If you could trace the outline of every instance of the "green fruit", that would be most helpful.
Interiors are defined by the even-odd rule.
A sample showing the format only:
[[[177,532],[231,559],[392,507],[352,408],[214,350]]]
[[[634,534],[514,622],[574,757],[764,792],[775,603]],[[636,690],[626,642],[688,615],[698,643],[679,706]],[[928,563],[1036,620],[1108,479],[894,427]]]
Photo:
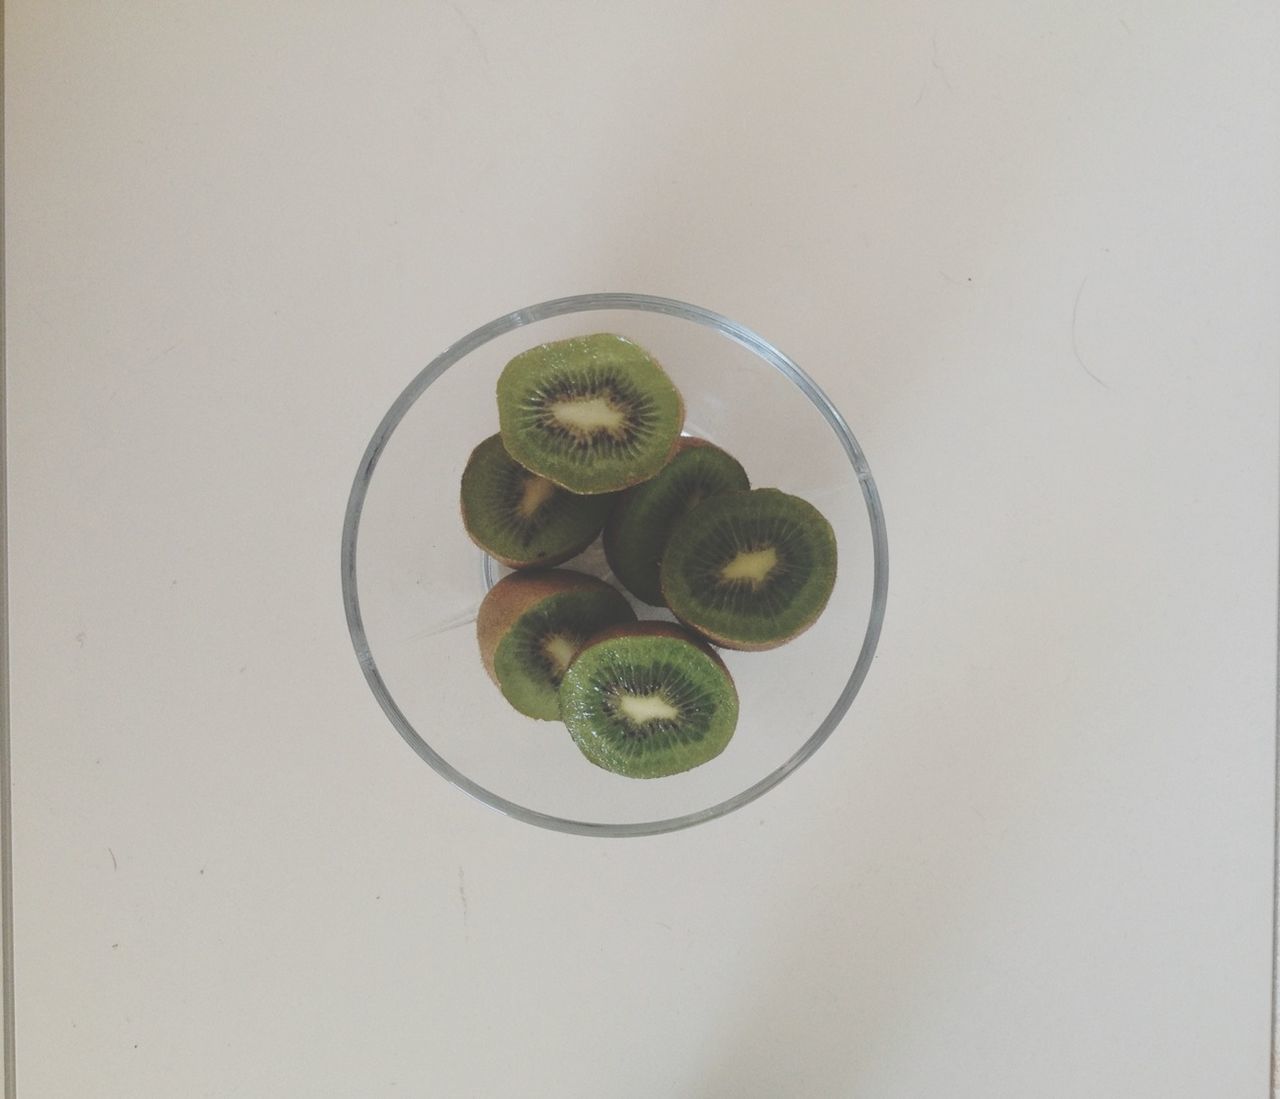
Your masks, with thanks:
[[[473,541],[498,561],[512,568],[553,565],[570,559],[592,542],[602,527],[613,501],[609,496],[576,496],[527,470],[508,456],[497,434],[476,446],[467,463],[461,479],[461,507],[464,525]]]
[[[487,594],[477,613],[477,634],[484,666],[507,700],[517,711],[535,718],[554,721],[560,718],[558,689],[566,669],[585,640],[608,626],[635,621],[634,613],[622,594],[601,580],[567,570],[513,573],[498,582]]]
[[[704,501],[677,524],[667,544],[660,570],[662,592],[676,617],[718,645],[732,649],[761,650],[779,646],[808,628],[823,612],[835,584],[837,562],[835,535],[829,523],[810,503],[775,489],[758,489],[750,492],[720,495]]]
[[[674,775],[700,765],[720,754],[734,733],[738,715],[738,698],[731,676],[719,657],[708,646],[678,626],[662,622],[643,622],[607,630],[589,640],[571,664],[560,687],[561,714],[574,740],[588,760],[609,771],[629,777],[650,778]]]
[[[725,451],[702,439],[681,437],[675,456],[656,476],[620,495],[605,526],[603,546],[613,574],[639,599],[654,606],[665,605],[660,586],[659,569],[662,555],[673,527],[692,508],[705,499],[723,492],[749,490],[749,480],[741,464]]]
[[[502,439],[509,455],[524,467],[577,494],[611,493],[655,476],[671,456],[684,420],[683,402],[673,383],[656,361],[640,347],[614,334],[597,334],[545,344],[518,355],[507,364],[496,385]]]

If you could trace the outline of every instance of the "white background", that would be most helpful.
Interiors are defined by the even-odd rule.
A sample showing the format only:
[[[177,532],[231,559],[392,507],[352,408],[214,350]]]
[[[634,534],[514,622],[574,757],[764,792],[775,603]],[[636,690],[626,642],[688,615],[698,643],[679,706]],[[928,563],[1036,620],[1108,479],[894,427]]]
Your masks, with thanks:
[[[6,33],[13,773],[18,1084],[23,1099],[66,1096],[1173,1097],[1263,1096],[1267,1084],[1280,246],[1276,6],[1264,2],[903,3],[189,2],[9,0]],[[692,831],[639,841],[588,841],[516,824],[458,795],[410,753],[375,706],[350,651],[338,595],[338,535],[349,482],[372,427],[408,379],[448,342],[497,314],[546,297],[598,289],[637,290],[692,300],[744,321],[789,353],[825,387],[863,443],[887,505],[891,599],[880,655],[848,720],[811,763],[749,810]]]

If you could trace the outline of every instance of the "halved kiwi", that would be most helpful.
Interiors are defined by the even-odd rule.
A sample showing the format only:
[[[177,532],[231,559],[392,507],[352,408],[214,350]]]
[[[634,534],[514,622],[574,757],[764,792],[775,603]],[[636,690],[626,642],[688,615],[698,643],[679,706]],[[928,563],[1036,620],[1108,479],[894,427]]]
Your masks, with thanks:
[[[822,613],[834,587],[837,563],[836,539],[830,524],[817,509],[801,498],[768,488],[711,497],[692,510],[676,525],[667,544],[660,570],[662,592],[676,617],[717,644],[731,649],[762,650],[779,646],[808,628]]]
[[[653,606],[664,605],[659,576],[660,559],[675,523],[701,501],[720,492],[749,490],[749,478],[740,463],[725,451],[701,438],[683,437],[678,441],[676,454],[656,476],[620,495],[605,525],[603,544],[606,557],[615,576],[639,599]]]
[[[634,621],[636,616],[623,596],[604,581],[568,570],[513,573],[496,583],[482,602],[477,615],[477,634],[485,669],[514,708],[531,717],[547,720],[560,719],[558,690],[565,671],[585,640],[609,626]]]
[[[577,496],[527,470],[508,455],[498,434],[480,443],[470,456],[461,479],[461,508],[465,528],[474,542],[500,562],[512,568],[553,565],[568,560],[589,545],[601,529],[613,502],[610,496]]]
[[[669,459],[683,423],[684,407],[679,393],[660,365],[645,350],[620,336],[602,333],[540,345],[513,358],[504,369],[497,384],[501,437],[510,456],[523,466],[578,495],[614,492],[653,477]]]
[[[732,737],[738,718],[738,698],[730,673],[711,648],[680,627],[666,622],[642,622],[607,629],[589,640],[571,664],[560,686],[560,712],[576,744],[590,762],[614,773],[637,778],[661,777],[687,771],[719,755]]]

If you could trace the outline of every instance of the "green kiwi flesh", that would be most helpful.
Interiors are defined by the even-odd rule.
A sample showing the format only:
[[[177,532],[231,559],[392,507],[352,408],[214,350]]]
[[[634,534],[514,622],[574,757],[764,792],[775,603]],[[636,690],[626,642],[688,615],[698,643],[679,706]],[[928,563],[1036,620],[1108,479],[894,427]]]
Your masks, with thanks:
[[[665,606],[660,584],[659,571],[663,551],[675,523],[703,500],[719,493],[749,490],[749,479],[741,464],[725,451],[702,439],[681,437],[675,457],[654,477],[620,495],[605,525],[603,544],[606,557],[616,578],[636,597],[651,606]]]
[[[683,622],[721,647],[750,650],[770,649],[787,642],[812,625],[825,608],[834,586],[837,566],[836,540],[830,524],[817,509],[801,498],[769,488],[710,497],[691,511],[676,525],[668,541],[660,569],[662,591],[671,610]]]
[[[474,542],[500,562],[512,568],[539,567],[562,563],[582,551],[599,533],[612,505],[612,496],[577,496],[527,470],[508,455],[498,434],[479,443],[468,460],[461,479],[461,508],[465,528]]]
[[[681,627],[662,622],[642,622],[606,630],[589,641],[573,660],[560,686],[560,713],[576,744],[589,761],[609,771],[633,778],[656,778],[685,772],[720,755],[732,736],[738,719],[738,696],[728,669],[710,648]]]
[[[640,346],[613,334],[601,333],[540,345],[515,357],[505,367],[496,383],[501,437],[510,457],[526,468],[576,494],[592,494],[615,492],[654,476],[670,458],[684,420],[684,407],[679,392],[660,365]]]
[[[545,721],[560,719],[558,690],[565,672],[584,642],[607,627],[635,621],[635,615],[623,595],[603,581],[565,569],[514,573],[500,580],[487,594],[477,614],[477,634],[484,666],[509,703],[519,712]]]

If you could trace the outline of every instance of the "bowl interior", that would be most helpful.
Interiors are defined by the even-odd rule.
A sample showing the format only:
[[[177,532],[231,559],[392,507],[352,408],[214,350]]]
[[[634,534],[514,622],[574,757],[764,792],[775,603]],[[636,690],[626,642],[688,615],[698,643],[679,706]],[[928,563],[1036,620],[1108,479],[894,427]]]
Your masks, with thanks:
[[[563,830],[623,834],[663,831],[719,815],[761,793],[806,758],[834,727],[853,698],[874,649],[884,597],[884,530],[870,474],[840,418],[805,377],[762,341],[714,314],[662,299],[603,295],[551,302],[506,316],[461,341],[420,374],[384,418],[358,473],[344,532],[344,593],[357,654],[387,714],[417,753],[466,791],[519,818]],[[586,762],[561,724],[531,720],[511,710],[481,667],[474,631],[475,612],[488,587],[504,572],[471,543],[462,527],[457,502],[461,473],[472,447],[497,430],[495,380],[510,357],[542,342],[598,331],[616,332],[644,346],[663,364],[683,394],[687,410],[685,432],[716,442],[743,462],[754,487],[774,486],[808,499],[828,517],[836,533],[839,556],[838,581],[825,613],[811,629],[782,648],[762,653],[722,652],[741,696],[739,729],[722,756],[684,775],[639,781],[610,774]],[[613,579],[597,544],[566,566]],[[671,618],[667,613],[635,603],[641,618]]]

